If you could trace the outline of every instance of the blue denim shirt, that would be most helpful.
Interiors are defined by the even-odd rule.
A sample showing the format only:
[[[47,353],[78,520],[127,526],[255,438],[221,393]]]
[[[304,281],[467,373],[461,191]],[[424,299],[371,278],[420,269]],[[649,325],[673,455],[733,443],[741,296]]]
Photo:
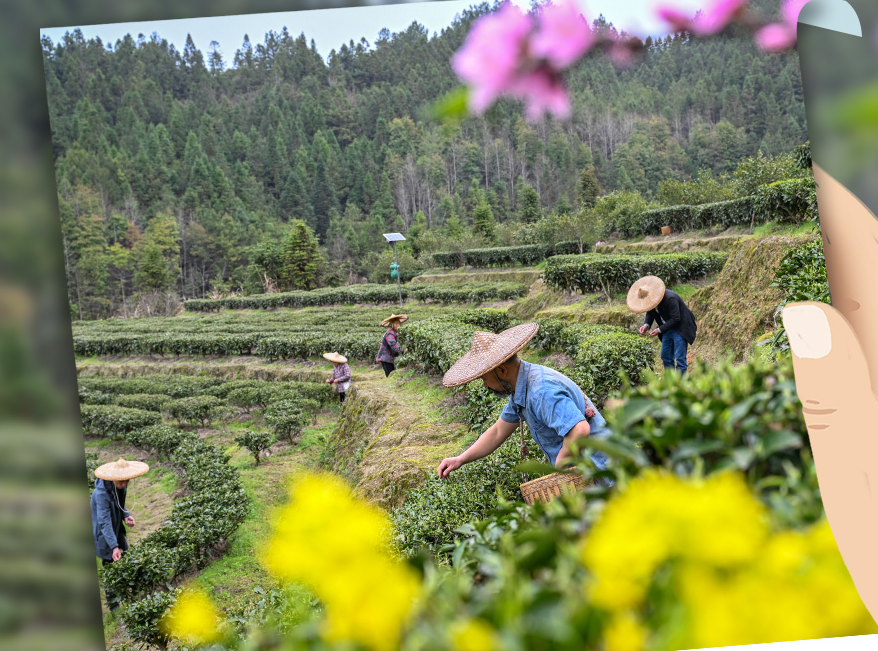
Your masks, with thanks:
[[[529,427],[532,436],[553,466],[562,447],[565,435],[582,420],[587,420],[590,427],[590,437],[608,436],[610,431],[605,420],[597,410],[594,417],[588,419],[584,416],[586,405],[595,407],[575,383],[564,375],[548,367],[521,361],[514,391],[500,417],[508,423],[518,423],[520,414]],[[590,456],[600,470],[606,469],[608,460],[603,452],[595,451]]]

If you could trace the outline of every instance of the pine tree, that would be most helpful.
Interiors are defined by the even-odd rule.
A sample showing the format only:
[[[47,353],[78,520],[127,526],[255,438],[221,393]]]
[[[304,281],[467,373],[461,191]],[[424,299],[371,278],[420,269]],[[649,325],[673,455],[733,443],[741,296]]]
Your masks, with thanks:
[[[491,242],[494,238],[496,222],[493,213],[489,204],[484,202],[476,208],[474,215],[474,224],[473,228],[475,232],[481,234]]]
[[[518,220],[522,223],[537,223],[542,217],[542,209],[540,205],[540,198],[535,188],[528,184],[523,182],[519,182],[518,187],[518,197],[517,201],[518,209]]]
[[[282,250],[280,278],[285,288],[290,289],[310,290],[318,287],[318,271],[324,262],[319,252],[318,242],[313,232],[304,221],[296,219],[291,222],[292,228],[283,243]]]
[[[577,193],[580,206],[587,208],[591,208],[595,206],[598,197],[600,193],[600,187],[594,171],[593,166],[582,170],[577,188]]]

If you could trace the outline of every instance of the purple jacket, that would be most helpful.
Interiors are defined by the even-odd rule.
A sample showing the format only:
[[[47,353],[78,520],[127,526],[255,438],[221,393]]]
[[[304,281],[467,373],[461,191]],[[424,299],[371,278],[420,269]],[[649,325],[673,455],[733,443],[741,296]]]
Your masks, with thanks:
[[[344,392],[341,384],[351,379],[351,372],[348,363],[344,363],[342,364],[334,365],[333,373],[330,379],[333,380],[338,380],[337,391],[340,393]]]
[[[398,341],[398,336],[397,331],[391,328],[385,334],[382,340],[376,360],[378,362],[382,362],[395,363],[395,358],[401,354],[401,350]]]

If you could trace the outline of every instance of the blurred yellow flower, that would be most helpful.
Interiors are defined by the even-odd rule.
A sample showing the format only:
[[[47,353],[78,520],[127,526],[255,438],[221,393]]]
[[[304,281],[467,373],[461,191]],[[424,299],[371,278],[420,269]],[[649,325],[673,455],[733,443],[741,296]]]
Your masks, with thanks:
[[[664,564],[670,572],[662,581],[662,593],[680,604],[675,621],[660,624],[664,648],[703,648],[875,633],[878,628],[862,604],[825,521],[803,532],[793,531],[769,532],[765,509],[750,492],[742,478],[733,474],[716,475],[706,480],[684,480],[668,474],[648,472],[630,483],[626,491],[613,500],[582,545],[582,560],[593,578],[586,591],[592,603],[613,613],[605,632],[605,651],[631,651],[644,648],[647,637],[631,610],[641,606],[656,577],[656,571]]]
[[[582,561],[591,572],[594,582],[589,592],[594,604],[610,608],[628,608],[637,606],[642,600],[654,570],[669,558],[682,557],[709,562],[718,566],[728,566],[752,560],[767,532],[764,507],[751,496],[745,483],[735,475],[722,473],[702,482],[686,482],[676,476],[655,472],[647,472],[631,482],[626,490],[609,504],[582,547]]]
[[[330,641],[352,640],[378,650],[395,648],[399,642],[402,627],[410,614],[421,587],[417,574],[408,566],[394,560],[391,554],[391,524],[383,511],[355,498],[343,480],[328,474],[305,474],[293,481],[290,492],[291,502],[279,515],[266,555],[266,565],[272,574],[287,581],[302,583],[310,587],[326,606],[326,618],[323,625],[323,636]]]
[[[492,626],[484,620],[478,619],[470,619],[454,622],[448,631],[454,651],[495,651],[500,648],[498,635]]]
[[[645,648],[646,638],[646,631],[633,614],[627,612],[616,615],[604,630],[604,641],[605,651],[641,651]]]
[[[185,590],[179,597],[174,605],[168,609],[161,622],[162,629],[170,636],[196,646],[208,644],[221,639],[223,623],[218,610],[204,592],[189,590]]]

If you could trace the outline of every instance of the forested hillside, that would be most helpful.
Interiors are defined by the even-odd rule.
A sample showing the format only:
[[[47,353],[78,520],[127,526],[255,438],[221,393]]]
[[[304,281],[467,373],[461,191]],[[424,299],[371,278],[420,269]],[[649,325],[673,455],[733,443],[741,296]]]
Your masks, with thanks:
[[[569,122],[526,123],[518,105],[504,101],[483,118],[443,123],[430,119],[433,103],[458,85],[449,64],[474,19],[491,8],[484,4],[470,9],[440,34],[431,35],[417,22],[398,35],[383,30],[375,41],[350,42],[323,60],[305,34],[295,36],[281,25],[255,46],[248,38],[232,57],[214,47],[205,55],[189,40],[182,53],[156,35],[105,44],[74,31],[56,44],[44,38],[43,45],[72,313],[77,319],[114,315],[136,295],[169,291],[185,298],[205,297],[213,291],[260,291],[355,281],[365,275],[384,282],[389,253],[380,233],[396,229],[409,235],[413,257],[460,241],[469,246],[512,243],[502,224],[539,222],[546,214],[570,212],[585,196],[621,190],[658,200],[661,181],[729,173],[746,156],[787,152],[807,139],[797,56],[761,54],[748,39],[730,36],[692,43],[684,36],[646,41],[643,58],[620,71],[603,55],[587,58],[569,77],[575,110]],[[305,229],[289,227],[293,220],[303,220],[315,233],[321,249]],[[594,29],[615,29],[601,18]]]

